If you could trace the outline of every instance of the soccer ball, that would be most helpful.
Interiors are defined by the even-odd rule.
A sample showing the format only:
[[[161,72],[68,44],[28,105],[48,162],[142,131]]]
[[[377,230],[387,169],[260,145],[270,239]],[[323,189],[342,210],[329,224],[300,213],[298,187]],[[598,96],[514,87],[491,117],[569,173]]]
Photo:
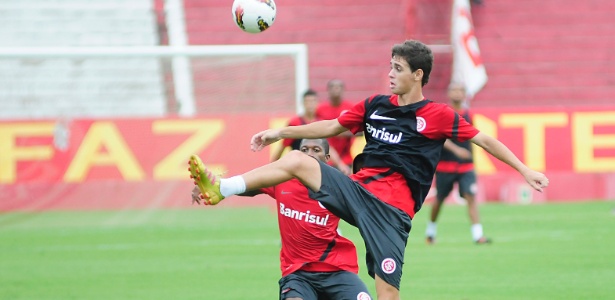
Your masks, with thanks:
[[[276,6],[274,0],[234,0],[232,8],[233,17],[235,22],[239,28],[246,32],[253,33],[258,33],[263,31],[270,27],[274,22],[276,14]]]

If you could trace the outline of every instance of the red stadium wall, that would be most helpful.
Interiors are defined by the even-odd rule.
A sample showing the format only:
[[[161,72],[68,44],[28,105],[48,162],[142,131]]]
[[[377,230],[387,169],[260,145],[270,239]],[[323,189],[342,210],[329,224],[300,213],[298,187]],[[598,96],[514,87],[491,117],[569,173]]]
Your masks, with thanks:
[[[451,0],[321,0],[307,1],[295,0],[277,1],[277,16],[274,24],[264,32],[257,34],[250,34],[242,31],[234,24],[231,12],[232,1],[206,0],[184,0],[187,33],[190,45],[245,44],[276,44],[299,43],[308,45],[308,53],[310,86],[324,96],[327,81],[337,78],[345,81],[346,87],[345,96],[349,99],[362,99],[374,93],[388,91],[387,73],[391,47],[407,39],[419,39],[429,44],[439,44],[448,43],[451,5]],[[427,88],[430,94],[439,95],[433,100],[442,99],[449,79],[450,53],[437,54],[437,67]],[[205,94],[197,94],[196,98],[199,106],[206,106],[208,99]],[[163,8],[162,0],[155,0],[159,11]],[[161,17],[161,28],[165,27]]]
[[[68,124],[68,141],[65,148],[54,140],[54,132],[57,128],[53,121],[0,122],[0,210],[77,209],[133,209],[189,206],[192,183],[187,178],[187,158],[194,153],[200,154],[209,165],[230,175],[241,173],[268,162],[268,151],[254,153],[249,150],[249,138],[259,129],[277,126],[288,117],[262,114],[237,114],[188,119],[147,119],[75,120]],[[562,201],[615,198],[615,108],[608,109],[587,107],[582,109],[511,109],[507,110],[479,109],[475,111],[475,124],[484,132],[499,138],[528,165],[547,174],[551,180],[551,184],[544,194],[530,193],[524,189],[520,175],[507,166],[480,151],[475,152],[481,197],[490,201],[521,201],[529,199],[536,201]],[[265,196],[257,199],[235,199],[222,205],[256,204],[269,203]]]

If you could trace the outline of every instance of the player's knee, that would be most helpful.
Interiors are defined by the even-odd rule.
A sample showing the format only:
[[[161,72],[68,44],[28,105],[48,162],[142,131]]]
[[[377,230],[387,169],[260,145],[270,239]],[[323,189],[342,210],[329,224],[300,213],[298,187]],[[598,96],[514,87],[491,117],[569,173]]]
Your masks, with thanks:
[[[307,165],[315,162],[315,160],[298,150],[294,150],[289,152],[283,157],[286,167],[291,171],[297,171],[305,168]]]
[[[464,194],[460,196],[464,199],[465,199],[468,204],[474,204],[475,202],[475,197],[471,194]]]

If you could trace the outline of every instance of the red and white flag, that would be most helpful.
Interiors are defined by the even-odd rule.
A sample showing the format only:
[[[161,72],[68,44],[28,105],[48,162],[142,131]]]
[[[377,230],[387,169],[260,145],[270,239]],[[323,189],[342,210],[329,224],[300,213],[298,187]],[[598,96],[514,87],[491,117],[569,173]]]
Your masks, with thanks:
[[[480,52],[477,39],[474,33],[474,29],[469,0],[454,0],[453,5],[451,28],[451,44],[453,51],[453,64],[451,81],[464,84],[466,89],[467,96],[472,99],[477,92],[480,91],[487,81],[487,74],[481,58]]]

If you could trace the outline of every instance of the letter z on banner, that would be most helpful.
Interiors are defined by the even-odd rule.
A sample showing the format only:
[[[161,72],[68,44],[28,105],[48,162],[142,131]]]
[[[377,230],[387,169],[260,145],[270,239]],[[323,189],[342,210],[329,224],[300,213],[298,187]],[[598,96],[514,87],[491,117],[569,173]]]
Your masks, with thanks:
[[[487,81],[487,76],[486,71],[481,59],[480,52],[476,36],[475,36],[469,0],[454,0],[451,27],[451,44],[453,51],[453,65],[452,82],[464,83],[467,94],[470,99],[484,86]]]

